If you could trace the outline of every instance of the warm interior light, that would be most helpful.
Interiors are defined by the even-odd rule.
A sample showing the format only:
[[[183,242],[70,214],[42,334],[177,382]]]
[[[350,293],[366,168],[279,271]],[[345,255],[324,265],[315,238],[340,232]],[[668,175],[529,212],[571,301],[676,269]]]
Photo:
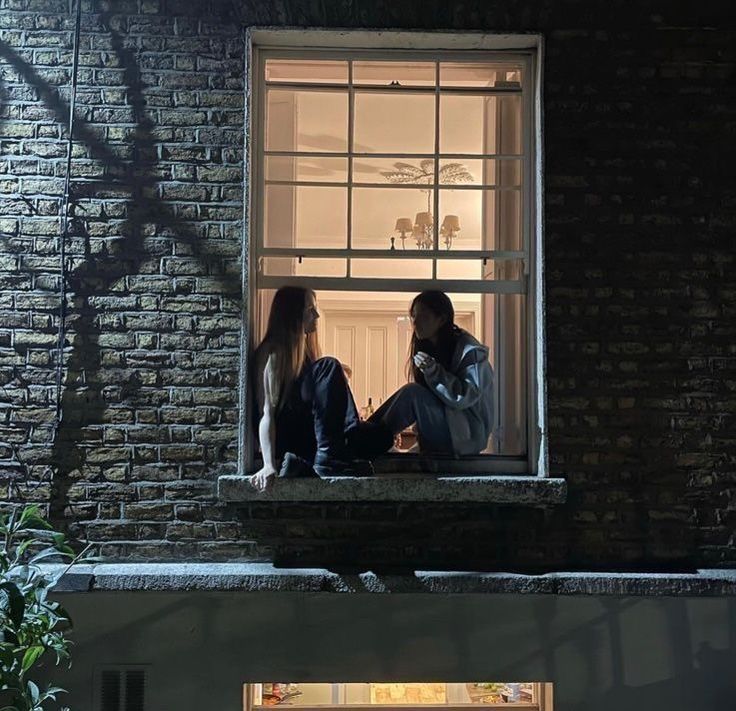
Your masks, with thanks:
[[[460,223],[459,216],[455,215],[446,215],[444,219],[442,224],[442,228],[443,232],[456,232],[460,230]]]
[[[422,227],[430,227],[433,223],[432,216],[430,212],[420,212],[416,214],[415,221],[415,225]]]
[[[411,232],[413,228],[412,222],[410,218],[403,217],[396,220],[395,230],[399,232]]]
[[[286,705],[296,707],[328,709],[346,707],[401,707],[405,709],[428,707],[442,707],[448,711],[470,706],[475,708],[496,709],[511,708],[521,705],[530,711],[541,710],[543,702],[545,711],[552,711],[552,685],[540,682],[478,682],[456,683],[434,682],[316,683],[273,682],[246,685],[245,697],[249,698],[248,709],[255,709]]]

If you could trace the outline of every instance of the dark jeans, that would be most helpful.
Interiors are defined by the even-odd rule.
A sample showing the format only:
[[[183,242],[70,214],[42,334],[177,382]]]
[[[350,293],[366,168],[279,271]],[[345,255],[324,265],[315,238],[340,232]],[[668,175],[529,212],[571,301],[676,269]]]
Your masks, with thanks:
[[[424,453],[453,454],[453,444],[443,404],[427,387],[418,383],[409,383],[397,390],[371,417],[370,422],[382,422],[393,434],[397,434],[412,424],[416,425],[420,451]]]
[[[300,376],[292,385],[288,397],[276,418],[276,455],[280,460],[286,452],[292,452],[312,464],[322,461],[346,461],[356,458],[372,458],[387,451],[392,443],[392,438],[387,429],[361,422],[343,369],[337,358],[325,357],[306,364]]]

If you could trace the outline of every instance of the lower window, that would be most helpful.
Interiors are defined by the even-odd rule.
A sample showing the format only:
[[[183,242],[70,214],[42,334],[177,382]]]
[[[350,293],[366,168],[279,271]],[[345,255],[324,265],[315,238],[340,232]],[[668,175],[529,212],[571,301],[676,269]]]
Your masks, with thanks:
[[[437,709],[482,708],[488,709],[503,708],[527,709],[537,711],[552,711],[552,684],[540,682],[485,682],[451,683],[440,682],[428,683],[295,683],[259,683],[244,685],[244,711],[260,711],[266,707],[279,706],[292,706],[301,709],[358,709],[375,706],[425,709],[429,707]]]
[[[359,411],[366,418],[407,381],[412,330],[408,311],[414,294],[401,292],[317,290],[317,303],[320,314],[318,334],[323,353],[337,357],[347,368],[350,385]],[[482,455],[502,455],[515,458],[524,457],[527,450],[527,368],[525,309],[525,295],[518,294],[448,293],[455,309],[455,323],[488,347],[490,361],[494,374],[494,428]],[[258,340],[263,337],[274,290],[260,290],[258,302]],[[409,452],[416,439],[410,429],[397,439],[396,447],[399,452]]]

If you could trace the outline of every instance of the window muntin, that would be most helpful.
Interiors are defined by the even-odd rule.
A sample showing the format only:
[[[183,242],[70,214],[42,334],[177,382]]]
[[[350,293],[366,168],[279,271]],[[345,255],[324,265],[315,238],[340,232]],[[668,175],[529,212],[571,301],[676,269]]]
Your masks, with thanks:
[[[343,52],[339,61],[316,52],[261,51],[256,108],[264,149],[256,155],[255,279],[259,302],[256,321],[263,325],[273,289],[291,282],[315,288],[322,311],[334,312],[344,293],[358,294],[357,300],[375,305],[385,293],[400,294],[390,330],[395,330],[414,292],[433,287],[478,301],[477,328],[470,330],[488,346],[497,381],[497,426],[486,453],[527,456],[530,412],[535,408],[529,392],[531,360],[530,273],[531,145],[531,56],[518,53],[459,61],[393,59],[393,53],[369,60]],[[352,383],[359,408],[368,397],[378,402],[371,389]],[[335,349],[322,337],[325,353]]]

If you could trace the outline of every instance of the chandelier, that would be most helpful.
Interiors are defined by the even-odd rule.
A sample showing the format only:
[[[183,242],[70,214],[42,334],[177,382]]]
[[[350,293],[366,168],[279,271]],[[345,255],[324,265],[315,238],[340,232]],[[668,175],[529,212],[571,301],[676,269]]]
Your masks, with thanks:
[[[409,235],[419,250],[431,250],[434,245],[434,218],[431,207],[432,188],[427,188],[427,210],[417,213],[413,221],[408,217],[400,217],[395,220],[394,233],[398,233],[401,240],[402,249],[406,249],[406,240]],[[394,162],[394,170],[381,173],[391,183],[401,184],[414,183],[430,185],[434,179],[434,159],[425,159],[417,166],[402,162]],[[441,185],[447,185],[472,182],[473,177],[462,163],[448,163],[439,167],[438,180]],[[461,230],[459,215],[448,214],[443,217],[439,232],[446,249],[450,249],[457,234]],[[389,238],[390,242],[390,249],[394,250],[396,237],[392,234]]]

